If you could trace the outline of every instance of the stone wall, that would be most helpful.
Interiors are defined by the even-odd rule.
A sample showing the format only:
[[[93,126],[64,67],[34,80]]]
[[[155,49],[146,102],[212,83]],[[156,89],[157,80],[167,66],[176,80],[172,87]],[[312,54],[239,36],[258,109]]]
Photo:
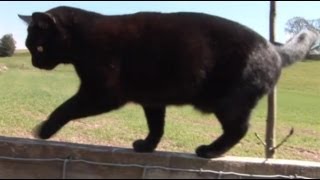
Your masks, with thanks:
[[[44,179],[53,178],[57,179],[66,178],[126,178],[145,178],[149,179],[162,178],[240,178],[248,177],[251,178],[297,178],[301,177],[320,178],[320,163],[303,161],[281,160],[276,159],[265,161],[266,159],[238,157],[224,157],[210,160],[199,158],[192,154],[165,152],[159,152],[148,154],[135,153],[130,149],[69,143],[5,137],[0,137],[0,179],[15,178],[27,178]]]

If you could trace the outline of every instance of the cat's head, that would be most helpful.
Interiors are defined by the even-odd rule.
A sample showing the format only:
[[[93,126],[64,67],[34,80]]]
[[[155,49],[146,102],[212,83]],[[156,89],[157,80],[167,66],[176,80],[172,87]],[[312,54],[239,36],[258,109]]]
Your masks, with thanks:
[[[54,16],[47,13],[36,12],[29,16],[25,16],[19,15],[20,18],[25,21],[28,25],[28,35],[25,43],[32,56],[32,64],[36,67],[42,69],[50,70],[54,68],[61,63],[66,63],[69,61],[67,56],[69,48],[69,43],[68,37],[66,33],[61,26],[57,21]]]

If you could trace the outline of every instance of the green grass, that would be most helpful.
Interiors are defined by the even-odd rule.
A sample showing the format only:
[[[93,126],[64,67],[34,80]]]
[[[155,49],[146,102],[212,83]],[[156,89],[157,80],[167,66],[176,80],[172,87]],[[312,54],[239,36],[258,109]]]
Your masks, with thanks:
[[[0,135],[32,138],[32,131],[34,127],[47,117],[50,112],[76,92],[80,82],[72,66],[60,66],[52,71],[42,71],[32,67],[29,54],[25,52],[21,52],[10,58],[0,58],[0,64],[5,64],[10,70],[0,73]],[[305,61],[284,70],[278,85],[278,105],[277,138],[278,143],[289,133],[291,127],[295,127],[295,134],[277,151],[277,158],[295,159],[319,161],[320,157],[320,110],[320,62],[312,61]],[[72,122],[64,128],[51,140],[129,147],[134,139],[144,138],[147,133],[146,123],[142,109],[138,105],[128,104],[123,108],[109,113]],[[166,130],[165,135],[159,146],[158,150],[186,152],[193,153],[195,148],[201,144],[207,144],[220,135],[222,131],[214,115],[204,115],[196,111],[190,106],[177,107],[171,106],[167,109],[166,120]],[[264,157],[264,148],[254,134],[256,131],[264,140],[265,130],[266,108],[266,98],[264,98],[255,109],[251,119],[251,126],[250,130],[244,139],[225,155]]]

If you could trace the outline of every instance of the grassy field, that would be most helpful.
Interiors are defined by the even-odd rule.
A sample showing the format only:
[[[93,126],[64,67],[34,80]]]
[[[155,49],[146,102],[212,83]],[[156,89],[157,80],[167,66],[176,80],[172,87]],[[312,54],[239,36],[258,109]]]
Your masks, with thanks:
[[[0,58],[0,65],[6,65],[10,70],[0,73],[0,135],[5,136],[23,137],[32,138],[32,130],[37,124],[46,119],[47,115],[59,105],[76,92],[79,82],[71,66],[60,66],[53,71],[43,71],[33,68],[30,63],[29,53],[21,52],[10,58]],[[320,66],[320,62],[312,61],[299,63],[284,70],[278,86],[278,107],[277,138],[278,142],[288,134],[292,126],[295,128],[295,134],[277,151],[277,158],[320,161]],[[131,143],[138,138],[144,138],[147,132],[146,122],[141,107],[133,104],[129,104],[122,109],[105,114],[72,122],[60,131],[52,140],[82,143],[106,145],[131,148]],[[207,144],[220,135],[222,131],[217,121],[213,115],[202,115],[189,106],[183,107],[169,107],[166,116],[166,132],[158,150],[185,152],[193,153],[195,148],[201,144]],[[256,131],[263,139],[265,134],[266,101],[263,99],[253,113],[251,120],[251,127],[246,137],[226,155],[241,156],[264,157],[264,148],[254,134]]]

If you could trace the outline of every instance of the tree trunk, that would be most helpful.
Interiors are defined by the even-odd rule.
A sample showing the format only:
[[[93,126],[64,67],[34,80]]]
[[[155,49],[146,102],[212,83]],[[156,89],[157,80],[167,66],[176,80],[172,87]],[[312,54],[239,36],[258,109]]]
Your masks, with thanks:
[[[267,117],[266,136],[266,145],[265,150],[266,154],[266,158],[274,158],[275,154],[275,148],[274,150],[275,144],[275,127],[277,107],[276,106],[277,98],[276,93],[277,91],[275,86],[274,91],[269,94],[268,99],[268,112]],[[273,42],[275,41],[275,28],[276,8],[276,1],[270,1],[270,14],[269,29],[270,41]]]

